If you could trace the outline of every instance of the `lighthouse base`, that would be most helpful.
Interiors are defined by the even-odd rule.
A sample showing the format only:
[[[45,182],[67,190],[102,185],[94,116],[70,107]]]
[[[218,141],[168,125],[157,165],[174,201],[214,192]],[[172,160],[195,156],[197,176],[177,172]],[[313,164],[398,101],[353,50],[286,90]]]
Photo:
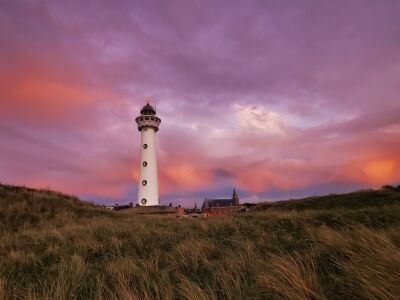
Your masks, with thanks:
[[[183,214],[183,208],[177,208],[169,206],[136,206],[125,210],[125,212],[135,214],[174,214],[178,215]]]

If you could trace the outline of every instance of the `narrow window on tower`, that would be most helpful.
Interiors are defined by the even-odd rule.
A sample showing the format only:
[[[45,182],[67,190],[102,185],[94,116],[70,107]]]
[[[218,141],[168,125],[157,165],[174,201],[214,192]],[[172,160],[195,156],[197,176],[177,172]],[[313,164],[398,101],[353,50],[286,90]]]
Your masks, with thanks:
[[[147,185],[147,180],[142,180],[142,185],[145,186]]]
[[[146,149],[147,149],[148,145],[147,144],[143,144],[143,148]]]
[[[145,160],[142,165],[144,166],[142,167],[147,167],[148,164]]]

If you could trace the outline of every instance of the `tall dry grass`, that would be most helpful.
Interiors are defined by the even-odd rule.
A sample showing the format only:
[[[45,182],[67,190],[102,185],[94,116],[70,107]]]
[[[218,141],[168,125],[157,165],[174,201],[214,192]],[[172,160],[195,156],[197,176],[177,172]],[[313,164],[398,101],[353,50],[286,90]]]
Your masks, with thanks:
[[[326,299],[324,292],[318,277],[318,272],[315,261],[313,251],[308,251],[304,253],[283,254],[277,255],[271,255],[269,263],[269,272],[266,272],[258,277],[258,281],[263,288],[281,296],[287,299]]]
[[[81,204],[74,198],[63,196],[61,201],[56,194],[27,191],[24,197],[17,191],[5,191],[0,190],[0,236],[0,299],[345,299],[397,299],[400,294],[400,260],[399,256],[400,236],[400,207],[395,203],[363,208],[345,208],[313,209],[309,206],[305,210],[277,208],[230,217],[202,219],[181,219],[151,216],[139,216],[111,212],[89,205]],[[36,218],[18,216],[19,209],[26,215],[30,214]],[[23,200],[29,194],[29,200]]]
[[[349,229],[340,232],[327,228],[321,228],[315,231],[320,241],[320,246],[324,252],[333,256],[334,263],[342,272],[343,288],[348,297],[372,299],[398,299],[400,295],[400,254],[399,247],[394,244],[389,235],[383,231],[372,230],[364,227],[360,227],[349,230]]]
[[[5,282],[1,277],[0,280],[0,299],[5,299],[7,294],[6,292],[5,285],[6,285]]]

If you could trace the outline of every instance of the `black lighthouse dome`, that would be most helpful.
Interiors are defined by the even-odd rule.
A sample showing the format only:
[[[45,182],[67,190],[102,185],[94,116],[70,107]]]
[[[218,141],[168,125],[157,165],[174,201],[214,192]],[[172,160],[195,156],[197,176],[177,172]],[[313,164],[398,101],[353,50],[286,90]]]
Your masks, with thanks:
[[[156,112],[155,108],[148,103],[144,106],[143,106],[140,112],[143,115],[155,115],[156,113]]]

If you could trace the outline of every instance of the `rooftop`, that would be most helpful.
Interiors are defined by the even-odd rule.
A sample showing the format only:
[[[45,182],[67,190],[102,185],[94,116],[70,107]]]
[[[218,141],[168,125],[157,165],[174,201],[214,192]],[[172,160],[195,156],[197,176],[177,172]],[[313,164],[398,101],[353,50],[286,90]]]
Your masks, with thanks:
[[[143,115],[155,115],[156,113],[156,111],[154,107],[148,103],[144,106],[143,106],[140,112]]]

